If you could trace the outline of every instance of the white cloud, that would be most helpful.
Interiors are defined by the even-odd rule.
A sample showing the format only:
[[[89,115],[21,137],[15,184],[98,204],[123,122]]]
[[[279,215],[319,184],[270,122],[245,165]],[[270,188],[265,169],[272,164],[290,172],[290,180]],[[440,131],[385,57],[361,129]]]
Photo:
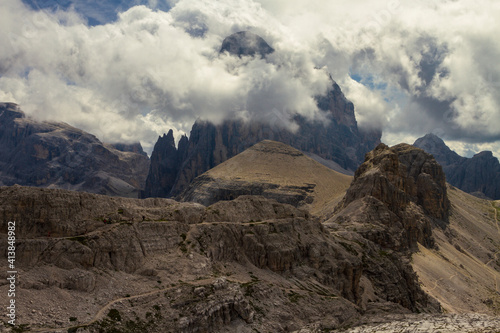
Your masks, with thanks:
[[[19,102],[26,111],[45,119],[53,118],[81,127],[109,141],[140,140],[146,147],[152,147],[157,137],[173,127],[177,135],[188,132],[192,123],[199,117],[216,121],[229,117],[263,118],[275,109],[281,112],[298,112],[310,118],[319,117],[312,96],[324,91],[328,83],[325,75],[313,67],[326,68],[355,105],[359,124],[364,127],[382,126],[385,140],[415,138],[429,132],[441,133],[444,139],[468,143],[467,149],[491,147],[498,156],[500,101],[500,23],[500,3],[494,0],[418,1],[388,0],[361,1],[275,0],[270,1],[248,0],[193,0],[167,1],[173,7],[169,13],[138,6],[120,14],[117,22],[91,27],[84,25],[85,20],[72,10],[49,13],[29,10],[18,0],[1,0],[0,9],[0,99]],[[266,60],[219,57],[218,51],[224,37],[239,30],[249,30],[262,36],[277,51]],[[361,79],[357,83],[349,76],[355,74]],[[152,8],[157,1],[149,1]]]

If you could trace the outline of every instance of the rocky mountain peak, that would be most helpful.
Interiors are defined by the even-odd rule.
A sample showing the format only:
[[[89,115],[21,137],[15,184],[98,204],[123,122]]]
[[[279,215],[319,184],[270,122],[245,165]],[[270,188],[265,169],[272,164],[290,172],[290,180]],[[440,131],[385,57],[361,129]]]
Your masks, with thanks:
[[[389,206],[392,211],[396,211],[412,202],[422,207],[426,214],[438,219],[446,220],[449,208],[449,203],[446,193],[446,179],[441,167],[433,156],[420,149],[407,144],[401,144],[391,147],[381,144],[367,154],[365,161],[356,172],[353,184],[359,183],[368,186],[364,186],[356,191],[352,185],[345,198],[346,203],[367,195],[374,196]]]
[[[365,161],[356,172],[353,182],[340,205],[347,219],[361,219],[366,218],[365,213],[371,215],[368,220],[388,226],[385,230],[394,233],[390,236],[373,240],[377,243],[382,243],[393,249],[417,249],[417,242],[427,246],[433,246],[432,231],[432,226],[435,222],[442,226],[448,219],[450,204],[447,196],[445,175],[441,167],[432,156],[422,150],[407,144],[400,144],[390,148],[384,144],[381,144],[367,154]],[[380,237],[379,233],[368,237]],[[392,243],[386,243],[390,237]],[[346,209],[351,205],[356,208]]]
[[[247,31],[241,31],[233,34],[225,38],[220,49],[220,53],[228,52],[229,54],[239,56],[239,57],[246,56],[254,56],[258,53],[261,57],[265,57],[268,54],[274,52],[274,49],[261,37],[251,32]]]
[[[473,158],[483,158],[487,159],[494,158],[493,153],[490,151],[483,151],[479,153],[478,153],[473,156]]]
[[[111,144],[112,147],[117,150],[123,152],[127,152],[136,153],[144,156],[148,156],[146,152],[144,152],[143,148],[140,142],[139,142],[129,144],[123,143],[115,143]]]
[[[298,207],[308,206],[313,212],[340,195],[347,189],[353,177],[341,174],[326,167],[305,155],[300,151],[284,143],[268,140],[264,140],[247,149],[243,152],[209,170],[196,178],[178,198],[184,201],[192,201],[206,205],[210,205],[221,200],[230,200],[245,195],[259,195]]]
[[[422,149],[428,153],[432,154],[438,161],[441,164],[447,164],[454,163],[462,158],[447,146],[443,140],[434,134],[426,134],[425,136],[416,140],[413,145],[417,147]],[[441,159],[438,157],[442,157]]]
[[[20,109],[18,105],[14,103],[0,103],[0,119],[7,120],[9,117],[9,119],[20,118],[25,118],[25,114]]]
[[[462,190],[480,197],[486,197],[494,199],[500,199],[500,164],[497,158],[489,151],[484,151],[477,154],[470,158],[460,156],[449,148],[440,138],[431,134],[429,134],[416,140],[414,146],[418,147],[433,155],[444,170],[448,182]]]
[[[169,194],[169,189],[173,187],[187,146],[186,137],[184,136],[180,139],[178,150],[175,145],[175,141],[172,130],[169,130],[169,132],[159,137],[151,156],[151,162],[147,179],[146,180],[146,189],[142,195],[146,197],[167,197]]]

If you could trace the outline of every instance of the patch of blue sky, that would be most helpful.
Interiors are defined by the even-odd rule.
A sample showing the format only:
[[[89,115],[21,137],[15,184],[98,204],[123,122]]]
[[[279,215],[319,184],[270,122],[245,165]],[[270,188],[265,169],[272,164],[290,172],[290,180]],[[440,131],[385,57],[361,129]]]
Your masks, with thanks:
[[[94,0],[21,0],[28,6],[35,10],[47,10],[52,11],[73,9],[80,15],[87,20],[88,25],[91,26],[102,25],[116,21],[118,17],[118,13],[126,11],[132,7],[139,5],[143,5],[153,9],[156,9],[166,11],[170,10],[170,6],[166,0],[150,1],[152,0],[110,0],[106,1]],[[154,7],[150,5],[154,3]]]

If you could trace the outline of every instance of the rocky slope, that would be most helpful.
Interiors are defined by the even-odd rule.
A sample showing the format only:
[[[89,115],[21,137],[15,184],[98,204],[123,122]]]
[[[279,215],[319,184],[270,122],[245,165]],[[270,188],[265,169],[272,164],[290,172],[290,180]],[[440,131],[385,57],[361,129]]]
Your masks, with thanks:
[[[471,158],[461,157],[447,147],[443,140],[433,134],[429,134],[416,140],[414,145],[432,154],[442,166],[448,182],[453,185],[464,191],[481,197],[485,197],[493,199],[500,199],[500,164],[497,158],[493,156],[490,151],[484,151],[477,154]]]
[[[233,331],[238,327],[249,327],[276,332],[290,331],[314,321],[333,328],[358,316],[363,291],[360,287],[360,260],[343,247],[325,231],[319,221],[310,218],[307,212],[257,196],[241,197],[233,201],[220,202],[207,208],[198,204],[180,203],[167,199],[149,199],[143,200],[104,197],[92,194],[33,188],[11,187],[0,189],[3,216],[0,230],[5,233],[8,220],[16,218],[18,232],[16,267],[23,278],[17,289],[18,322],[30,325],[32,331],[56,331],[80,324],[89,332],[105,331],[110,326],[124,331],[165,332]],[[31,227],[43,223],[53,230],[49,237],[44,227]],[[0,292],[6,292],[7,284],[1,283]],[[2,241],[0,250],[3,254],[7,249]],[[21,213],[18,205],[30,208]],[[52,208],[40,214],[48,204]],[[45,330],[36,327],[54,327]]]
[[[314,213],[320,209],[327,203],[335,200],[345,192],[351,183],[352,177],[338,173],[309,158],[299,151],[280,142],[264,140],[212,169],[197,177],[177,199],[183,201],[191,201],[200,203],[207,206],[221,200],[230,200],[242,195],[259,195],[298,207],[307,207]]]
[[[363,273],[370,281],[374,281],[371,286],[376,296],[402,305],[413,310],[432,306],[433,302],[419,287],[417,278],[410,265],[410,254],[418,249],[419,243],[430,248],[434,247],[433,229],[436,225],[445,226],[449,211],[449,202],[447,197],[444,175],[440,167],[431,155],[421,150],[405,144],[392,147],[381,144],[366,156],[365,161],[356,172],[352,183],[333,215],[324,223],[334,234],[341,235],[349,240],[349,246],[357,252],[363,253],[362,259],[364,269]]]
[[[365,161],[355,173],[354,181],[337,209],[340,213],[335,217],[336,221],[344,223],[361,223],[362,234],[387,248],[398,251],[411,249],[416,251],[418,242],[428,247],[433,247],[432,230],[433,225],[445,226],[448,217],[450,204],[447,195],[445,177],[441,167],[430,154],[406,144],[402,144],[392,147],[381,144],[367,155]],[[369,230],[377,226],[374,230]]]
[[[242,195],[233,200],[220,201],[207,207],[199,204],[158,198],[141,199],[115,198],[86,193],[15,186],[0,188],[0,232],[5,240],[8,221],[16,220],[16,268],[20,277],[16,295],[18,323],[28,325],[32,332],[326,332],[351,328],[351,332],[414,328],[440,328],[448,332],[492,332],[499,319],[478,315],[438,316],[441,310],[456,313],[479,312],[491,315],[500,314],[500,264],[498,260],[500,241],[499,204],[472,197],[445,184],[443,172],[432,156],[417,148],[404,144],[393,147],[381,145],[369,153],[335,211],[329,211],[333,202],[325,202],[317,214],[257,195]],[[284,154],[298,151],[274,142],[265,142],[246,154],[265,155],[263,166],[283,160],[291,166],[282,175],[290,185],[302,181],[310,171],[302,163],[309,160],[299,154]],[[0,262],[0,293],[7,293],[7,260]],[[256,175],[242,169],[234,174],[251,179]],[[6,253],[6,242],[0,242],[0,253]],[[0,306],[6,306],[7,298],[0,298]],[[423,312],[433,315],[416,315]]]
[[[39,122],[25,116],[16,104],[9,103],[1,103],[0,108],[0,154],[2,158],[0,162],[0,185],[11,185],[15,184],[41,187],[60,188],[111,195],[137,197],[145,185],[145,180],[150,161],[139,144],[131,145],[118,144],[114,145],[107,145],[100,142],[95,136],[63,123]]]
[[[352,172],[362,163],[365,153],[374,148],[380,141],[381,133],[377,131],[362,131],[358,128],[353,104],[346,99],[339,86],[331,79],[331,88],[322,96],[316,96],[317,106],[330,122],[326,124],[319,121],[309,121],[298,115],[293,118],[299,129],[294,132],[279,126],[279,115],[270,114],[268,122],[246,122],[238,120],[227,120],[218,125],[203,121],[198,121],[193,125],[189,138],[182,138],[176,150],[172,139],[159,138],[153,154],[159,157],[152,160],[145,191],[144,197],[166,196],[173,197],[181,193],[196,177],[259,142],[266,139],[282,142],[319,159],[333,161],[343,169]],[[227,38],[223,51],[235,56],[258,54],[264,56],[271,51],[262,42],[254,43],[254,38],[244,38],[238,33]]]
[[[412,265],[419,278],[426,293],[438,300],[445,311],[449,313],[465,313],[474,312],[494,314],[500,314],[500,217],[498,204],[494,202],[477,198],[463,192],[456,188],[449,186],[448,193],[451,204],[449,223],[445,229],[436,228],[432,231],[436,247],[432,249],[420,247],[420,251],[413,254]]]

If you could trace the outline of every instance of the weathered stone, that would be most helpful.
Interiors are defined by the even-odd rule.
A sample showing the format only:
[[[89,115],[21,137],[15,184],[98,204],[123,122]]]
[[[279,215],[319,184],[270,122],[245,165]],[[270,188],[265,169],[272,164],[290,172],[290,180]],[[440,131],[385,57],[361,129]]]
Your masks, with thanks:
[[[231,200],[243,195],[258,195],[284,203],[303,208],[309,207],[314,212],[336,197],[342,195],[351,182],[352,177],[338,173],[326,167],[306,156],[301,152],[280,142],[264,140],[232,158],[222,163],[195,179],[177,199],[183,201],[194,201],[207,206],[221,200]]]
[[[389,233],[385,236],[370,231],[366,235],[379,244],[395,250],[417,249],[417,242],[429,247],[433,246],[432,231],[432,223],[443,225],[448,219],[450,205],[446,192],[445,176],[441,168],[431,155],[426,153],[422,150],[405,144],[401,144],[390,148],[381,143],[377,148],[367,154],[365,161],[356,172],[354,180],[337,210],[345,209],[336,217],[341,220],[347,219],[356,221],[384,225],[381,233]],[[349,210],[349,205],[354,205],[358,208]],[[372,237],[377,234],[376,239]]]

